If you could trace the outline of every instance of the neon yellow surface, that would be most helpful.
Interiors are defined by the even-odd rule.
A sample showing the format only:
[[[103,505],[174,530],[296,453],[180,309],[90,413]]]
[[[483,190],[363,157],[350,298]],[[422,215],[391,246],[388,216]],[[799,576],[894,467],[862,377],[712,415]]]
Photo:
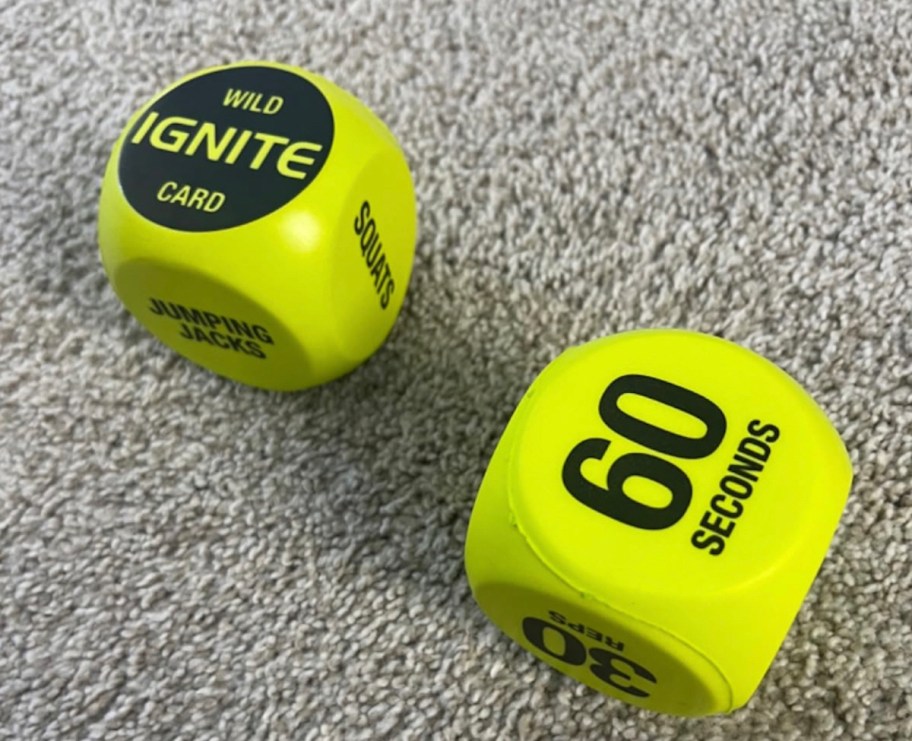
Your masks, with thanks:
[[[361,102],[321,77],[286,65],[255,62],[206,69],[180,80],[136,112],[115,145],[103,181],[99,218],[99,253],[114,290],[132,314],[160,340],[194,362],[237,381],[267,389],[294,390],[326,382],[352,370],[378,349],[392,328],[409,284],[416,236],[415,196],[407,163],[392,134]],[[153,115],[157,101],[188,82],[213,73],[252,67],[265,68],[263,88],[249,111],[215,104],[210,117]],[[332,111],[332,136],[321,144],[274,133],[275,122],[283,115],[287,121],[291,103],[270,89],[270,69],[302,77],[318,89]],[[162,224],[140,213],[128,198],[119,166],[125,147],[151,147],[147,197],[155,208],[194,220],[194,230]],[[295,187],[299,182],[303,190],[284,204],[252,220],[225,228],[206,229],[206,218],[218,219],[265,196],[263,183]],[[207,178],[201,191],[192,175],[177,181],[170,168],[188,168],[188,162]],[[219,196],[219,173],[232,180],[233,194],[226,200]],[[329,151],[321,169],[313,175],[313,156]],[[192,186],[182,194],[185,179]]]
[[[755,690],[779,648],[824,557],[852,483],[850,463],[843,444],[821,410],[795,381],[767,360],[728,341],[687,331],[652,330],[621,334],[569,350],[548,366],[525,394],[498,445],[478,495],[467,534],[466,569],[478,604],[505,633],[554,667],[607,694],[656,711],[691,716],[730,711],[744,704]]]

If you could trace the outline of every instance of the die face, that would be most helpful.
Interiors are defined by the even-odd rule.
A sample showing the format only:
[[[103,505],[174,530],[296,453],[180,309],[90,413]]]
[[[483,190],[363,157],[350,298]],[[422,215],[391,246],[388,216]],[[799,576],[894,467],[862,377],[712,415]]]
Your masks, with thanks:
[[[509,635],[547,661],[518,631],[519,619],[530,614],[541,619],[545,603],[533,614],[522,603],[522,592],[510,596],[507,607],[490,606],[509,584],[545,593],[593,613],[630,646],[638,645],[638,662],[656,675],[675,673],[674,666],[660,666],[661,656],[676,656],[700,681],[689,684],[684,672],[674,681],[685,697],[660,697],[638,704],[657,710],[688,715],[729,710],[747,702],[774,657],[823,559],[847,495],[852,473],[843,445],[822,412],[794,381],[766,360],[724,340],[688,332],[648,331],[624,334],[567,351],[544,370],[523,398],[494,456],[471,518],[467,547],[467,569],[480,604]],[[497,569],[482,566],[485,551],[499,553],[508,535],[485,539],[482,535],[498,517],[507,522],[526,550],[510,551]],[[566,673],[621,699],[631,700],[589,681],[587,664]],[[637,635],[659,633],[637,645],[624,631]],[[540,575],[530,580],[525,565],[532,559]],[[502,501],[500,515],[481,499]],[[573,615],[574,624],[589,622]]]
[[[378,150],[362,169],[347,193],[340,196],[344,203],[336,233],[330,273],[331,291],[327,305],[333,307],[326,315],[326,324],[334,328],[340,351],[358,363],[376,350],[390,331],[401,308],[410,280],[416,237],[416,212],[411,177],[405,160],[398,148],[385,147]]]
[[[569,355],[538,380],[528,418],[517,443],[511,474],[510,502],[526,536],[555,571],[590,594],[608,593],[630,599],[649,593],[670,597],[698,592],[705,597],[736,590],[795,566],[794,552],[811,540],[827,546],[847,495],[849,470],[843,446],[818,407],[794,381],[768,361],[740,347],[714,337],[675,331],[633,332],[586,346]]]
[[[236,227],[268,216],[304,192],[317,179],[332,151],[335,123],[330,103],[320,89],[303,75],[276,65],[248,64],[209,69],[202,74],[191,75],[153,99],[131,123],[124,134],[117,175],[123,195],[134,210],[153,223],[184,232],[210,232]]]
[[[115,290],[128,309],[162,341],[190,359],[228,378],[268,389],[294,390],[322,383],[349,372],[379,347],[393,325],[409,280],[415,240],[415,198],[406,162],[391,136],[363,104],[319,76],[278,64],[252,63],[205,70],[180,81],[144,106],[129,122],[111,155],[103,185],[99,221],[99,243],[103,262]],[[382,268],[376,286],[352,228],[361,202],[355,199],[384,203],[387,263],[395,256],[396,281]],[[181,321],[154,312],[157,305],[175,306]],[[246,336],[252,327],[273,341]]]
[[[277,315],[217,278],[156,262],[132,260],[119,268],[115,283],[128,307],[154,336],[189,359],[224,376],[251,385],[278,390],[289,390],[300,387],[303,378],[313,378],[316,371],[302,345]]]
[[[476,599],[495,624],[525,649],[555,669],[608,696],[652,711],[691,717],[723,712],[732,708],[732,694],[723,677],[707,659],[698,652],[658,629],[619,613],[591,600],[562,594],[563,599],[551,593],[509,584],[493,584],[477,589]]]

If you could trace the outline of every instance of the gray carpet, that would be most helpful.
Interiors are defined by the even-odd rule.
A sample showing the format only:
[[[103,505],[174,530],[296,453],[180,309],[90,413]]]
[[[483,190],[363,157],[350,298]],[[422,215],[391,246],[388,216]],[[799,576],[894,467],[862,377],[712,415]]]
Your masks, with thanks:
[[[912,739],[912,366],[912,16],[908,2],[715,2],[537,3],[504,7],[410,0],[353,3],[244,1],[158,2],[7,0],[0,11],[0,132],[2,268],[0,275],[0,738]],[[463,574],[462,548],[473,498],[501,430],[534,375],[566,346],[624,329],[670,325],[718,333],[772,358],[802,383],[831,415],[851,454],[857,478],[830,554],[776,661],[749,706],[730,716],[685,721],[639,711],[574,684],[511,645],[476,609]],[[244,388],[193,366],[153,340],[120,306],[102,274],[95,242],[99,184],[109,149],[131,111],[164,85],[202,66],[250,58],[281,60],[321,72],[374,107],[400,139],[413,169],[419,200],[420,237],[410,295],[388,344],[354,374],[319,389],[287,396]]]

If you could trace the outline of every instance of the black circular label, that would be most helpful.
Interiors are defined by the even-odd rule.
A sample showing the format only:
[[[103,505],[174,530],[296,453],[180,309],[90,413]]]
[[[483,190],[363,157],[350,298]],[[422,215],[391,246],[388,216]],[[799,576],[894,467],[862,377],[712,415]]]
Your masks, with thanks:
[[[295,198],[315,179],[325,163],[332,145],[334,126],[331,108],[322,93],[310,81],[289,71],[269,66],[242,66],[216,70],[183,83],[153,102],[128,132],[122,145],[118,174],[123,193],[132,207],[146,218],[158,224],[182,231],[213,231],[238,226],[266,216]]]

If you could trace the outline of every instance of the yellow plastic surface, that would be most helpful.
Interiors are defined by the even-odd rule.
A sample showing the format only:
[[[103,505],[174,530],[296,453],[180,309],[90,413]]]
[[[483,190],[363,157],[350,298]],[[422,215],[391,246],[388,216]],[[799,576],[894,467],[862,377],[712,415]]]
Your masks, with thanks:
[[[326,382],[352,370],[378,349],[388,334],[402,305],[411,273],[416,233],[415,197],[408,166],[393,136],[373,113],[351,95],[317,75],[285,65],[254,62],[207,69],[190,75],[156,96],[132,117],[113,149],[102,185],[99,219],[99,243],[102,262],[115,291],[132,314],[160,340],[193,361],[227,377],[265,389],[294,390]],[[286,70],[313,83],[332,108],[333,142],[324,166],[302,192],[277,210],[242,225],[211,231],[187,231],[160,225],[138,213],[125,196],[117,168],[127,136],[158,99],[188,81],[221,70],[254,66]],[[356,229],[373,218],[388,275],[371,274]],[[162,172],[149,171],[149,186],[169,196],[167,164],[184,155],[161,151]],[[276,148],[270,153],[279,168],[299,173],[307,151],[298,148],[279,161]],[[249,112],[250,130],[269,132],[270,120],[266,113]],[[194,156],[205,166],[203,145]],[[229,172],[242,173],[237,163]]]
[[[852,483],[850,463],[843,444],[821,410],[795,381],[767,360],[728,341],[687,331],[652,330],[621,334],[569,350],[548,366],[526,393],[498,445],[478,495],[467,535],[466,566],[471,587],[482,609],[512,638],[554,667],[607,694],[656,711],[692,716],[729,711],[744,704],[755,690],[779,648],[824,557]],[[587,658],[581,664],[578,647],[566,634],[584,644]],[[545,620],[544,639],[534,632]],[[530,617],[533,641],[524,629]]]

